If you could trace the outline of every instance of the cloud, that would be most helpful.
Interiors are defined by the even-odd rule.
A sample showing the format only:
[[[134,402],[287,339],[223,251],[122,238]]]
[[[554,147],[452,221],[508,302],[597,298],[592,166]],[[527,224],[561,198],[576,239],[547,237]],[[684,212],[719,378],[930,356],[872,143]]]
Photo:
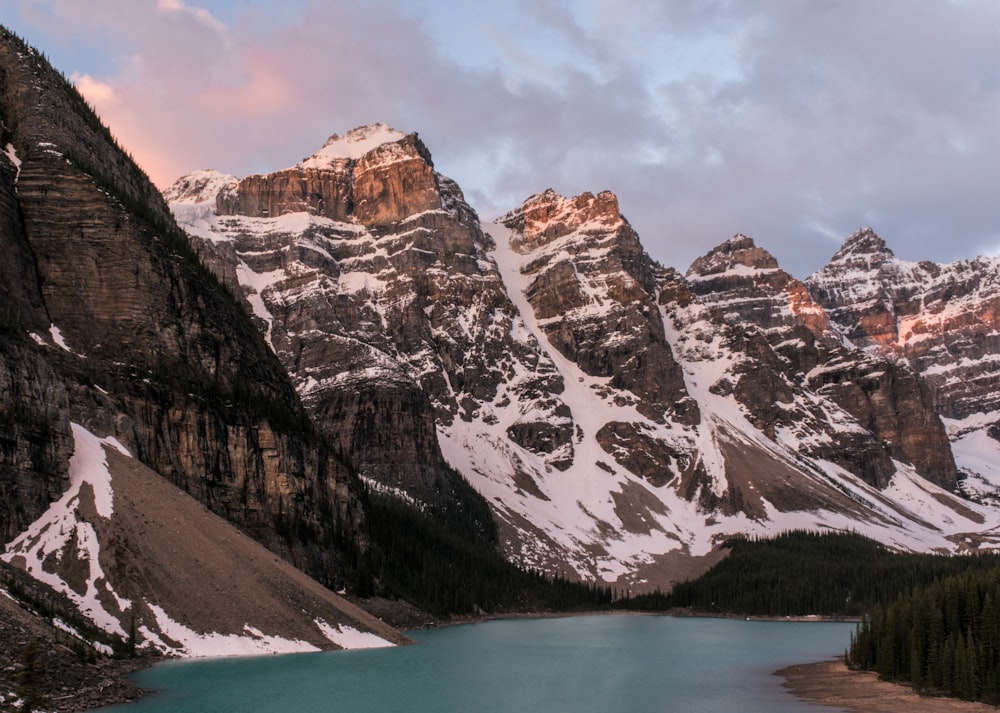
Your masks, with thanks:
[[[71,75],[70,79],[84,97],[94,104],[111,105],[115,100],[115,89],[110,85],[99,81],[87,74],[75,73]]]
[[[968,257],[1000,241],[1000,4],[987,0],[928,3],[846,0],[825,3],[615,0],[521,0],[472,10],[447,0],[307,0],[280,6],[170,0],[123,3],[106,0],[18,0],[19,20],[61,49],[83,48],[68,70],[117,135],[161,187],[187,171],[210,166],[236,174],[274,170],[294,163],[318,148],[329,134],[378,120],[423,136],[439,170],[456,179],[482,215],[500,214],[547,186],[567,194],[611,189],[653,257],[684,270],[694,257],[737,232],[748,233],[800,276],[821,266],[853,229],[870,223],[902,258],[946,260]]]

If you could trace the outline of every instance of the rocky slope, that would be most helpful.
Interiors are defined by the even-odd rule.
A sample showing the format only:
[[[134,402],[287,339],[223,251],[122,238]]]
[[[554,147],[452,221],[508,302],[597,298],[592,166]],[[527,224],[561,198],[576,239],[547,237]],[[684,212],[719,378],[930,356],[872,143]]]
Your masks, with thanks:
[[[54,526],[45,519],[73,486],[72,460],[81,451],[76,429],[114,440],[138,461],[323,582],[337,587],[342,580],[344,555],[338,543],[353,539],[363,546],[357,479],[313,432],[286,373],[240,305],[199,262],[156,189],[117,144],[75,90],[33,50],[0,27],[0,295],[0,533],[7,544],[4,557],[22,564],[25,550],[39,547]],[[101,591],[101,580],[86,573],[98,560],[92,547],[113,548],[121,533],[112,525],[84,543],[83,524],[94,514],[87,510],[73,529],[77,541],[40,554],[31,574],[42,578],[68,567],[63,594]],[[143,621],[143,612],[120,610],[121,615]],[[147,595],[152,603],[162,592],[153,587]]]
[[[30,528],[8,544],[0,559],[27,572],[69,598],[78,610],[103,632],[137,647],[168,655],[203,656],[303,651],[399,643],[407,639],[286,563],[138,461],[115,438],[99,438],[78,424],[72,424],[74,451],[69,466],[69,487]]]
[[[377,124],[331,138],[320,152],[288,170],[239,180],[204,171],[183,178],[166,193],[172,209],[217,274],[242,293],[320,427],[337,438],[373,484],[426,505],[435,498],[432,478],[411,475],[429,463],[450,463],[487,499],[501,527],[502,546],[521,564],[642,589],[662,586],[706,564],[717,542],[734,532],[760,533],[800,526],[861,529],[899,548],[951,548],[988,538],[997,513],[951,496],[955,473],[941,424],[918,380],[907,368],[848,349],[802,283],[781,272],[773,258],[740,237],[704,258],[687,278],[650,260],[610,192],[566,198],[548,190],[483,230],[455,184],[433,171],[429,153],[417,138]],[[373,164],[379,167],[386,207],[359,210],[358,187]],[[433,405],[433,419],[419,420],[421,398]],[[393,438],[424,450],[391,452]],[[428,175],[435,177],[438,199],[427,202]],[[369,428],[357,429],[358,412],[370,413]]]
[[[929,389],[935,409],[946,421],[961,470],[969,477],[963,485],[968,492],[988,496],[1000,477],[1000,470],[989,463],[996,463],[1000,409],[1000,257],[983,257],[946,264],[904,261],[896,257],[883,240],[867,227],[850,236],[827,265],[804,281],[816,301],[829,313],[832,327],[864,351],[907,366],[920,375]]]

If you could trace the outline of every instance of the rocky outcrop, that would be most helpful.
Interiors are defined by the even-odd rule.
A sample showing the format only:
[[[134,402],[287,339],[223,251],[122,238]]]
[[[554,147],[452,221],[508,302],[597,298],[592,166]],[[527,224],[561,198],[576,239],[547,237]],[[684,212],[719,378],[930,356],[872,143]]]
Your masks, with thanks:
[[[441,209],[441,192],[429,153],[416,134],[406,135],[377,124],[353,130],[344,137],[333,135],[321,150],[295,167],[265,175],[253,175],[223,187],[216,197],[217,214],[263,218],[303,212],[341,222],[357,222],[367,227],[387,226],[419,213]]]
[[[828,317],[823,309],[813,302],[804,284],[780,268],[777,261],[769,252],[755,245],[752,239],[742,235],[737,235],[695,260],[685,275],[692,292],[706,304],[719,309],[728,321],[753,323],[766,330],[782,329],[799,325],[806,327],[817,337],[822,339],[830,336]]]

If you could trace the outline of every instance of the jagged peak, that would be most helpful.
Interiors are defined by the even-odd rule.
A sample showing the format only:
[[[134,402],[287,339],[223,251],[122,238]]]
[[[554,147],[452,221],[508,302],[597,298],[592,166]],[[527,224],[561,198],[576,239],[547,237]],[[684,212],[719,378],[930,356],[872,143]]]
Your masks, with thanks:
[[[776,271],[780,269],[776,258],[764,248],[757,247],[752,238],[739,233],[709,251],[703,256],[696,259],[688,269],[686,276],[704,276],[722,274],[738,268],[749,268],[755,271]]]
[[[373,150],[385,144],[398,142],[405,139],[408,135],[380,122],[353,128],[343,136],[336,134],[331,135],[320,150],[300,163],[299,167],[310,168],[323,168],[339,160],[357,160]]]
[[[185,175],[177,179],[173,184],[163,191],[163,196],[168,203],[189,203],[196,204],[214,201],[220,190],[236,183],[238,179],[234,176],[222,173],[213,169],[201,169]]]
[[[845,260],[852,257],[861,256],[879,255],[889,257],[894,257],[894,253],[889,249],[884,241],[876,234],[872,228],[866,226],[856,231],[849,236],[831,260],[833,262]]]
[[[569,199],[549,187],[545,191],[533,195],[526,199],[521,206],[501,218],[499,222],[520,230],[527,238],[544,234],[548,238],[579,232],[605,231],[622,225],[625,221],[620,212],[617,196],[612,191],[602,191],[595,195],[586,191]]]

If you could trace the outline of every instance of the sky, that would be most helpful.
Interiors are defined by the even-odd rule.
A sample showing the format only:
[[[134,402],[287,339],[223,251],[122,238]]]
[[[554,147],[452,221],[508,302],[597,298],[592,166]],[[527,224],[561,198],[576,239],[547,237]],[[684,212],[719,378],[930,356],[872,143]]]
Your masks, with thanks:
[[[41,50],[80,90],[161,189],[191,170],[212,168],[239,176],[287,168],[315,152],[330,135],[378,121],[422,137],[439,172],[456,180],[484,221],[503,214],[547,187],[567,196],[610,189],[652,258],[679,269],[738,232],[774,253],[782,267],[802,278],[823,266],[850,233],[870,225],[902,259],[944,262],[1000,253],[1000,1],[991,0],[308,0],[0,0],[0,22]]]

